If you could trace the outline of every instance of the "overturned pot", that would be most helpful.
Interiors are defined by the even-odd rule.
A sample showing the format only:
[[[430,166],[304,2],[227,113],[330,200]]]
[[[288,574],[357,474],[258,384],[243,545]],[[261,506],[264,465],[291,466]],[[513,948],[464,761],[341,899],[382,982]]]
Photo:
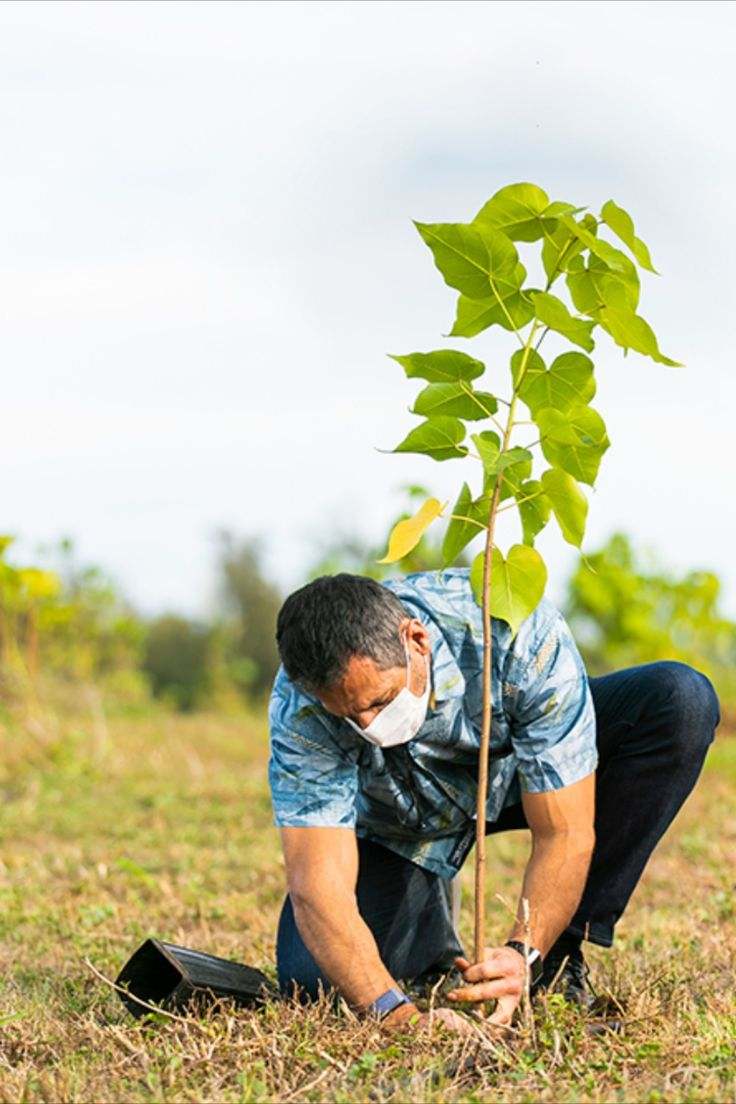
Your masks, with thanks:
[[[199,1007],[227,997],[240,1006],[256,1006],[279,995],[275,987],[261,971],[243,964],[155,939],[150,937],[137,949],[124,966],[116,980],[119,996],[132,1015],[139,1017],[150,1011],[141,1002],[158,1005],[168,1010],[182,1010],[193,1005]]]

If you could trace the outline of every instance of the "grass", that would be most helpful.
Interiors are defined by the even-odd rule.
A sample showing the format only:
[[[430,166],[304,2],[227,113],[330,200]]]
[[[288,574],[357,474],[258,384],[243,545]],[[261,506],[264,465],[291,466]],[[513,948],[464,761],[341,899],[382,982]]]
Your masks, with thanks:
[[[274,929],[283,893],[283,870],[265,780],[266,730],[262,717],[223,715],[174,716],[161,711],[105,717],[81,710],[0,713],[2,807],[0,861],[0,1100],[15,1101],[727,1101],[736,1095],[736,945],[734,891],[736,860],[736,741],[721,729],[700,784],[657,851],[624,919],[613,951],[590,951],[593,982],[601,993],[614,995],[626,1009],[624,1033],[589,1035],[583,1019],[554,995],[536,1010],[534,1031],[522,1024],[511,1039],[466,1043],[436,1030],[430,1035],[390,1038],[325,1003],[308,1010],[277,1002],[258,1012],[224,1009],[181,1024],[162,1018],[134,1022],[109,989],[85,968],[84,957],[111,978],[145,936],[154,935],[258,966],[273,975]],[[496,939],[504,934],[507,913],[494,894],[515,901],[527,843],[522,833],[489,840],[489,912]],[[470,868],[468,863],[462,932],[470,945]]]

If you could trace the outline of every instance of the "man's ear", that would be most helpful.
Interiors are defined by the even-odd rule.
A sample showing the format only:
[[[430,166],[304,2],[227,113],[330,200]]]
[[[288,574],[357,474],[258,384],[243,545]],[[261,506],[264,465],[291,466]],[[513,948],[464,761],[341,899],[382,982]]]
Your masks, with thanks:
[[[417,618],[407,618],[402,624],[403,631],[407,634],[407,638],[413,641],[422,655],[426,655],[431,653],[431,646],[429,633],[423,622]]]

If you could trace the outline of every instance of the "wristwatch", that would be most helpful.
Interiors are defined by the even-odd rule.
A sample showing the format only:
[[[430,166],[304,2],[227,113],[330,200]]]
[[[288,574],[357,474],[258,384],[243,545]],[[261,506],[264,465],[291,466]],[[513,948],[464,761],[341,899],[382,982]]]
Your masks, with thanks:
[[[410,998],[401,990],[397,988],[390,988],[368,1005],[365,1009],[365,1013],[377,1017],[380,1021],[401,1005],[411,1003]]]
[[[505,945],[512,948],[518,952],[525,960],[530,973],[530,985],[533,986],[540,980],[543,972],[543,960],[539,950],[532,947],[528,947],[523,942],[515,940],[508,940]]]

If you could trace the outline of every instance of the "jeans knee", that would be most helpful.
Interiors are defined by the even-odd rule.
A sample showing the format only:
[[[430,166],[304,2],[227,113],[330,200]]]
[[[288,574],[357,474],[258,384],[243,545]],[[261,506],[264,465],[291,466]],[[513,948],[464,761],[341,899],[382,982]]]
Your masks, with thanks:
[[[277,976],[280,991],[283,996],[296,997],[303,1003],[316,1000],[329,989],[329,985],[303,942],[296,925],[291,899],[287,896],[283,905],[277,930],[276,953]]]
[[[661,709],[667,713],[669,730],[673,741],[685,751],[690,753],[697,748],[706,749],[713,740],[715,730],[720,721],[720,707],[716,692],[709,678],[688,664],[678,661],[660,661],[654,665],[656,672],[654,688]]]

